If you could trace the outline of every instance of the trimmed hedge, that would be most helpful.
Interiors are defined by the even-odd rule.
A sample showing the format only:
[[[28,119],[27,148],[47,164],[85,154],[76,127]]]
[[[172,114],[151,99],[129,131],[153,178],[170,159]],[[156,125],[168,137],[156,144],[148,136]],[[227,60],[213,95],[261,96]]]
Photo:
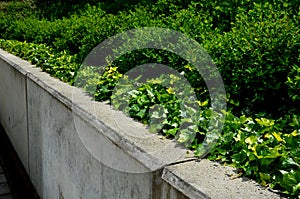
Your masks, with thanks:
[[[45,19],[39,20],[35,16],[19,20],[14,20],[9,17],[3,20],[2,38],[38,43],[44,43],[52,47],[55,52],[65,51],[78,57],[79,64],[92,48],[107,38],[125,30],[147,26],[168,28],[180,31],[195,39],[206,48],[216,63],[224,79],[227,93],[229,93],[233,103],[231,107],[236,114],[243,113],[250,114],[263,111],[279,118],[281,113],[294,108],[296,101],[291,102],[290,93],[292,88],[287,85],[287,76],[291,73],[292,67],[300,65],[298,61],[300,40],[299,27],[299,5],[294,2],[276,1],[269,3],[260,3],[260,1],[248,1],[230,2],[217,0],[209,3],[205,1],[195,3],[185,0],[160,0],[151,5],[142,6],[138,4],[132,5],[128,11],[121,11],[114,15],[109,14],[100,7],[87,5],[85,10],[79,15],[73,15],[69,18],[58,19],[52,22]],[[127,65],[131,65],[135,55],[131,55],[125,59],[120,67],[123,72]],[[173,60],[167,59],[173,65],[183,65],[175,56]],[[156,60],[164,60],[166,56],[161,54]]]
[[[273,114],[273,116],[280,117],[282,113],[295,107],[288,95],[290,87],[288,87],[286,83],[288,75],[291,71],[294,65],[299,66],[300,64],[298,57],[300,53],[300,31],[299,26],[292,21],[284,11],[279,12],[275,10],[271,4],[267,3],[262,5],[256,4],[253,10],[240,9],[240,14],[237,14],[235,23],[232,23],[232,30],[222,35],[215,39],[206,47],[215,61],[222,75],[227,91],[232,99],[239,101],[240,106],[246,114],[251,114],[264,111]]]

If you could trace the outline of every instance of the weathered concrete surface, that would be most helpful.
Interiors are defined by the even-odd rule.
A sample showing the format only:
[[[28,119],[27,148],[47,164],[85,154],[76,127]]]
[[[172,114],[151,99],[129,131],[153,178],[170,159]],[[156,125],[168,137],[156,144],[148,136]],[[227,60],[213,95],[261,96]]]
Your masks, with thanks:
[[[96,159],[89,153],[82,143],[76,131],[72,113],[70,109],[62,104],[57,102],[57,99],[44,91],[39,92],[39,86],[28,80],[28,87],[29,101],[28,108],[29,112],[30,152],[30,169],[33,182],[43,198],[91,198],[149,198],[151,195],[153,174],[148,172],[143,174],[132,174],[114,170]],[[124,167],[130,166],[138,169],[142,168],[146,170],[143,165],[127,154],[123,152],[120,148],[110,147],[115,145],[109,143],[107,139],[96,129],[86,122],[82,121],[77,123],[78,129],[86,131],[92,139],[99,139],[100,153],[109,153],[115,164],[124,164]]]
[[[169,166],[165,168],[162,178],[174,188],[180,191],[190,198],[201,199],[209,199],[207,198],[216,199],[222,199],[226,198],[235,199],[258,199],[262,198],[267,199],[277,199],[282,198],[278,195],[261,186],[255,182],[246,178],[237,177],[237,175],[232,167],[222,166],[218,163],[203,159],[199,162],[197,161],[193,161],[175,165]]]
[[[171,185],[165,181],[162,184],[162,189],[161,194],[159,198],[162,199],[188,199],[188,197],[181,192],[179,191]]]
[[[0,64],[0,120],[11,141],[23,164],[26,170],[28,171],[28,143],[27,120],[27,107],[26,103],[27,99],[26,92],[26,67],[24,70],[23,65],[28,66],[29,64],[24,61],[19,59],[15,60],[15,57],[9,54],[5,53],[5,57],[1,55]],[[0,53],[4,53],[2,50]],[[15,67],[11,67],[12,64]],[[10,60],[14,60],[13,62]]]

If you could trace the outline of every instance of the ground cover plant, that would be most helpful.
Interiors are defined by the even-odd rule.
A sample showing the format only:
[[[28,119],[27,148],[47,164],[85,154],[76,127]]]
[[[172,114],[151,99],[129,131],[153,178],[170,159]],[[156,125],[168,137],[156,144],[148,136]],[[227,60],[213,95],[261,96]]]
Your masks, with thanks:
[[[23,1],[0,1],[0,47],[29,61],[60,80],[73,84],[75,77],[81,79],[76,85],[82,87],[100,101],[110,101],[119,109],[123,110],[124,102],[118,100],[118,96],[128,94],[126,112],[135,119],[150,125],[150,131],[160,133],[170,138],[174,138],[195,151],[195,156],[199,155],[202,141],[207,131],[208,121],[212,116],[208,91],[203,81],[192,66],[181,58],[169,52],[150,49],[140,50],[123,56],[111,63],[102,76],[94,76],[95,72],[92,67],[77,73],[82,61],[95,46],[107,38],[123,31],[141,27],[159,27],[177,30],[194,39],[202,45],[212,57],[223,78],[227,94],[228,109],[224,111],[226,118],[221,137],[207,158],[237,167],[241,173],[256,180],[263,185],[271,187],[292,198],[299,198],[300,190],[300,63],[300,1],[272,0],[267,2],[260,0],[205,0],[201,1],[179,0],[101,1],[90,0],[84,1],[59,1],[25,0]],[[188,80],[195,90],[198,104],[201,110],[196,121],[192,114],[183,117],[180,111],[180,103],[174,94],[174,89],[160,86],[168,77],[176,86],[178,81],[175,76],[159,77],[130,91],[120,89],[117,94],[112,96],[115,87],[123,74],[135,66],[145,63],[157,63],[166,64],[174,68]],[[152,114],[152,118],[149,117],[149,110],[156,104],[162,104]],[[179,132],[179,122],[186,124],[191,128]],[[162,121],[162,123],[151,123],[151,119]]]

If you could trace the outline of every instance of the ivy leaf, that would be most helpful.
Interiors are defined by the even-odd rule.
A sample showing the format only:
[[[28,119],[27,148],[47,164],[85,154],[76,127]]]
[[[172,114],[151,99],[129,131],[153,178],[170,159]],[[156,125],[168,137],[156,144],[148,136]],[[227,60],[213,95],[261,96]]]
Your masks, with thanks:
[[[263,126],[269,127],[274,125],[274,121],[276,120],[270,120],[265,118],[261,118],[261,119],[256,118],[255,121],[259,124]]]

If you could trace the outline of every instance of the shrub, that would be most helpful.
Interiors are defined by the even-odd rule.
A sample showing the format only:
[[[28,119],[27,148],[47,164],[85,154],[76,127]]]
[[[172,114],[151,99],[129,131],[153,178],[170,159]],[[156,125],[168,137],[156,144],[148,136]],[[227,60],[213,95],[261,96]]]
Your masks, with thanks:
[[[7,28],[11,27],[16,20],[22,20],[32,15],[34,15],[33,8],[34,10],[34,5],[29,1],[20,2],[22,1],[11,1],[5,2],[1,1],[0,4],[0,33],[1,37],[4,37],[4,33],[6,32]]]
[[[288,91],[290,96],[291,100],[298,103],[295,107],[299,107],[300,103],[300,65],[294,65],[292,68],[292,69],[288,75],[287,85],[289,89]],[[300,60],[300,54],[298,60],[299,62]]]
[[[289,104],[288,89],[285,83],[287,79],[288,74],[292,69],[292,65],[299,65],[297,58],[299,54],[300,44],[300,40],[299,27],[294,24],[284,12],[275,12],[271,4],[266,3],[262,5],[256,5],[256,9],[247,11],[241,11],[233,25],[231,32],[225,33],[209,43],[206,47],[215,61],[222,75],[225,84],[226,90],[234,100],[238,100],[242,111],[248,110],[247,114],[264,111],[274,115],[281,115],[284,110]]]
[[[66,52],[54,53],[52,49],[43,44],[37,44],[15,41],[11,40],[6,40],[0,39],[0,47],[24,59],[29,61],[33,64],[40,68],[44,71],[48,73],[52,76],[56,77],[62,81],[72,83],[74,79],[75,72],[77,71],[79,66],[76,62],[76,56],[69,56]]]

